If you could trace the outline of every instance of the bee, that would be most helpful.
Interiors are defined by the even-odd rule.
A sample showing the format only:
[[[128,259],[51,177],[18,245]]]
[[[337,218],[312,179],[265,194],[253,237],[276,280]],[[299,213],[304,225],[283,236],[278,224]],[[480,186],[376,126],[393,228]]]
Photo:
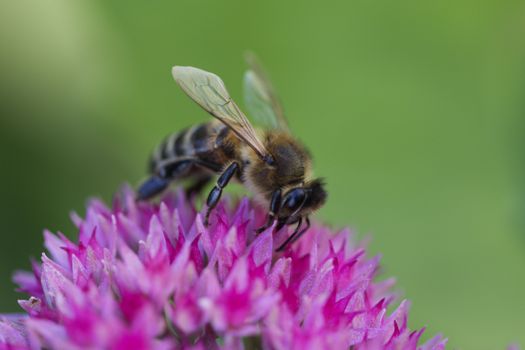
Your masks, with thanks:
[[[231,97],[220,77],[212,73],[193,67],[176,66],[172,68],[172,76],[184,92],[215,119],[169,135],[154,151],[149,165],[150,176],[138,189],[137,200],[147,200],[162,192],[173,180],[190,179],[194,181],[188,192],[198,192],[217,174],[218,178],[206,201],[207,209],[203,224],[208,225],[211,212],[220,200],[223,190],[232,179],[244,184],[258,201],[269,208],[265,224],[257,230],[258,234],[270,227],[277,221],[275,229],[279,230],[286,225],[296,224],[295,230],[276,251],[281,251],[301,237],[310,227],[309,215],[321,207],[327,198],[323,180],[312,177],[311,156],[304,146],[291,134],[280,102],[270,81],[255,57],[251,55],[248,59],[249,68],[243,78],[245,100],[251,114],[265,126],[261,129],[255,128]]]

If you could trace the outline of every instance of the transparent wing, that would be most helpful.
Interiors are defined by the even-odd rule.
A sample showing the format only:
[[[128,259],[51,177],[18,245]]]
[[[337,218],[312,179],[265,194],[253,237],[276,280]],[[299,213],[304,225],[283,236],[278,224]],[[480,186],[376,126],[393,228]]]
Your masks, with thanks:
[[[265,127],[270,128],[279,128],[279,124],[278,119],[272,106],[268,95],[264,89],[261,81],[251,69],[245,72],[243,83],[244,81],[244,95],[245,103],[251,117]]]
[[[288,131],[289,129],[281,103],[267,75],[264,71],[256,56],[252,53],[247,53],[245,57],[249,67],[244,76],[244,92],[245,102],[250,113],[257,121],[270,128],[277,128]]]
[[[231,98],[222,80],[215,74],[193,67],[174,66],[172,70],[172,74],[175,80],[185,93],[204,109],[222,122],[235,132],[237,136],[253,148],[262,159],[268,159],[269,153],[259,139],[255,130],[246,117]]]

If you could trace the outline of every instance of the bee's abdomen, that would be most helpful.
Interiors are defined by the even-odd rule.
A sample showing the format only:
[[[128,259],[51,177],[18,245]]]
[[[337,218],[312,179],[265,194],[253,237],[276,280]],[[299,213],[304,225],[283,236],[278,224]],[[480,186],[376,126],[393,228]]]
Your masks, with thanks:
[[[204,160],[217,163],[221,163],[220,155],[216,151],[216,144],[217,136],[227,128],[222,124],[218,124],[212,121],[194,126],[172,134],[166,137],[156,148],[151,157],[149,169],[151,173],[155,173],[158,169],[160,164],[168,160],[173,160],[179,158],[196,158],[200,160]]]

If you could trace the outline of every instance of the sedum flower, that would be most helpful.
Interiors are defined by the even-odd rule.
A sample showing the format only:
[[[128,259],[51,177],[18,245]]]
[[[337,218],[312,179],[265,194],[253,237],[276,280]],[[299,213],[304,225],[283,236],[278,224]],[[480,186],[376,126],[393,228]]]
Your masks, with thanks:
[[[316,223],[303,237],[283,253],[274,253],[275,249],[289,233],[287,227],[272,235],[272,227],[257,236],[253,231],[264,219],[264,211],[245,198],[233,206],[226,198],[217,208],[208,228],[203,225],[202,216],[182,193],[168,193],[159,204],[135,203],[133,191],[126,188],[111,209],[96,199],[89,203],[85,219],[71,215],[78,230],[78,242],[73,242],[61,234],[44,233],[46,250],[39,263],[34,261],[31,272],[16,272],[14,279],[21,291],[28,294],[28,299],[19,301],[24,315],[0,315],[0,349],[267,349],[368,349],[409,349],[438,350],[444,348],[446,341],[438,335],[423,345],[418,345],[423,330],[411,331],[407,327],[408,303],[403,300],[391,314],[386,310],[395,301],[391,279],[380,282],[374,282],[378,267],[378,258],[367,259],[364,249],[352,242],[350,230],[335,231]]]

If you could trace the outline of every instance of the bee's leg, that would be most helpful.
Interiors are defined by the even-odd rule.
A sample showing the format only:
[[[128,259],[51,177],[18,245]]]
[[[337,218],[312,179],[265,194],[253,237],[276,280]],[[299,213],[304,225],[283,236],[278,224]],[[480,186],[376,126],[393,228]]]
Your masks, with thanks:
[[[137,192],[137,200],[140,201],[149,199],[159,194],[167,188],[172,180],[180,176],[190,169],[194,159],[182,158],[177,158],[175,159],[166,161],[159,165],[155,174],[153,175],[143,183],[142,183]]]
[[[310,227],[311,225],[309,217],[306,217],[305,219],[306,223],[306,227],[303,228],[290,242],[290,244],[292,244],[296,242]]]
[[[163,178],[156,175],[153,175],[141,184],[137,192],[136,201],[142,201],[151,198],[165,190],[168,186],[170,182],[168,179]]]
[[[299,217],[298,222],[297,220],[297,225],[293,233],[276,249],[276,252],[279,252],[284,250],[288,245],[298,234],[302,224],[302,217]]]
[[[281,201],[281,193],[282,193],[281,189],[278,189],[273,192],[270,204],[270,207],[268,215],[267,221],[264,225],[257,229],[256,230],[257,233],[261,233],[272,225],[280,209]]]
[[[207,226],[209,221],[209,217],[213,209],[218,203],[222,194],[223,189],[239,169],[239,163],[233,162],[224,170],[218,179],[216,184],[209,194],[207,200],[207,211],[205,216],[204,225]]]
[[[187,174],[194,164],[213,170],[219,169],[218,165],[204,162],[198,159],[190,157],[179,157],[164,161],[158,166],[154,175],[153,175],[143,183],[142,183],[137,192],[137,199],[138,201],[150,199],[165,190],[169,185],[171,181],[177,178],[180,178]]]
[[[283,218],[285,219],[279,219],[277,224],[275,228],[275,231],[278,231],[282,229],[286,224],[287,218]]]

